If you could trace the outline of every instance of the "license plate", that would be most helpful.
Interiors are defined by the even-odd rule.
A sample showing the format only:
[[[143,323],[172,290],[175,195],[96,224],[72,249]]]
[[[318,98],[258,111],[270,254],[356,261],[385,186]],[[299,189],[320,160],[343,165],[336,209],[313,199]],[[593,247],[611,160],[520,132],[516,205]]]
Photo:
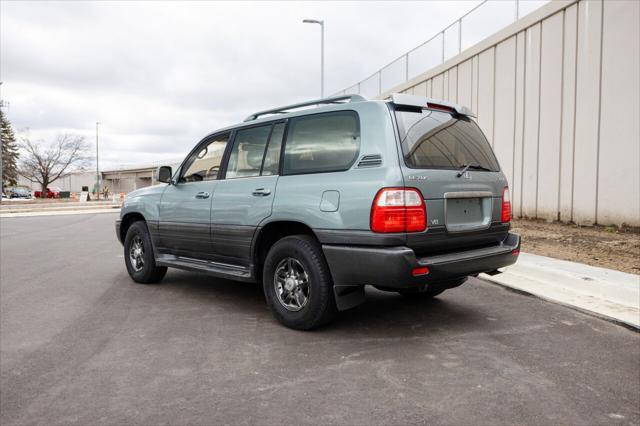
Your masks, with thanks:
[[[449,230],[458,231],[469,230],[479,228],[485,226],[487,218],[487,213],[484,207],[485,202],[483,198],[455,198],[446,200],[446,225]]]

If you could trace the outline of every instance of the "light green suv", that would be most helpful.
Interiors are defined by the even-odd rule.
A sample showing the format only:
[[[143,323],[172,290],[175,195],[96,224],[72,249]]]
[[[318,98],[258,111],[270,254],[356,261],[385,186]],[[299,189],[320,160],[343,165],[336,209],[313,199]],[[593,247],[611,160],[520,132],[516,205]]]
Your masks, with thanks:
[[[370,101],[356,95],[339,96],[251,114],[243,123],[216,131],[199,142],[175,172],[169,167],[158,168],[158,185],[128,193],[115,229],[123,245],[127,270],[135,282],[155,283],[161,280],[169,267],[198,271],[238,281],[262,282],[266,300],[277,319],[290,328],[311,329],[328,322],[339,312],[364,302],[364,285],[397,292],[412,298],[430,298],[463,283],[468,276],[484,272],[492,273],[518,260],[520,236],[509,232],[511,213],[508,185],[487,140],[465,107],[413,95],[395,94],[387,101]]]

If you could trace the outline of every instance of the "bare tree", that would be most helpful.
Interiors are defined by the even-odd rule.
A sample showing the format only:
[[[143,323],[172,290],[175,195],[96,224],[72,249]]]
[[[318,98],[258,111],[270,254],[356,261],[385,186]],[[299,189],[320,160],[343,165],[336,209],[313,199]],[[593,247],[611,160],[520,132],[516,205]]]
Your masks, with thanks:
[[[32,182],[39,183],[42,189],[41,197],[46,197],[47,187],[58,179],[67,175],[71,172],[84,169],[89,163],[87,152],[89,147],[82,136],[65,134],[57,137],[55,143],[47,144],[43,142],[33,142],[26,138],[22,138],[21,147],[23,151],[19,167],[19,174]]]

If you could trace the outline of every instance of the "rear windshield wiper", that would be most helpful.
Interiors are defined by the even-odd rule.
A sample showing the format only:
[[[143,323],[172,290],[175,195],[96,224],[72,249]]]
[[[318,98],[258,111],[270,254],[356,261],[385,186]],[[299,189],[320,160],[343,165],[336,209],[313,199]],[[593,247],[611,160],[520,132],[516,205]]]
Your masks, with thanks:
[[[462,165],[463,169],[458,172],[457,177],[459,177],[463,176],[465,172],[469,169],[479,170],[488,171],[492,171],[491,169],[475,164],[464,164]]]

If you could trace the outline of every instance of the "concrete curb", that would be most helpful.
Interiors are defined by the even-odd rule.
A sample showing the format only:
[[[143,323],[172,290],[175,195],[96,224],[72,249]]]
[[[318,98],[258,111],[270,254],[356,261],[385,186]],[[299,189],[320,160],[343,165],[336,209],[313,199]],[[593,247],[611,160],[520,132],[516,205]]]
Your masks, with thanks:
[[[508,288],[589,313],[640,331],[640,276],[633,274],[525,253],[521,253],[519,260],[515,265],[505,269],[503,273],[493,276],[481,274],[481,278]]]
[[[113,213],[119,213],[121,209],[117,208],[101,208],[97,209],[68,210],[47,211],[49,210],[41,211],[20,212],[10,213],[0,213],[0,218],[14,218],[25,217],[48,216],[71,215],[90,214]]]
[[[118,208],[122,205],[118,203],[67,203],[63,204],[51,204],[35,205],[31,204],[27,205],[22,205],[0,206],[0,213],[18,213],[25,212],[67,210],[82,210],[87,209],[92,210],[101,209]]]

